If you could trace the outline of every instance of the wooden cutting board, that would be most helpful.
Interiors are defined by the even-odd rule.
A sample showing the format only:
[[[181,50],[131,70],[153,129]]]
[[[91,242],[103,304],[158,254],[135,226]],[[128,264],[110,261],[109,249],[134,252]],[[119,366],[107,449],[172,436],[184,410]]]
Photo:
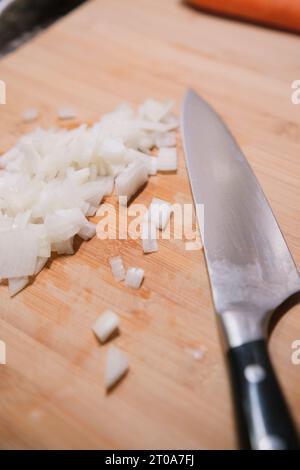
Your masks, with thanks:
[[[160,241],[160,252],[143,257],[139,241],[101,241],[96,238],[81,244],[75,256],[57,258],[37,278],[35,282],[11,300],[6,286],[0,286],[0,338],[7,346],[7,365],[0,365],[0,448],[236,448],[236,442],[229,385],[217,330],[203,251],[186,252],[182,240]],[[25,108],[33,106],[40,108],[39,124],[47,127],[56,124],[56,107],[66,104],[77,108],[80,120],[95,119],[125,100],[136,106],[149,96],[177,99],[177,113],[186,87],[192,86],[221,113],[242,147],[267,195],[297,264],[300,266],[300,107],[291,103],[291,82],[300,77],[299,37],[202,14],[186,7],[178,0],[101,0],[88,3],[0,62],[0,78],[7,83],[7,104],[0,107],[1,150],[8,148],[21,135],[37,125],[22,124],[20,114]],[[300,337],[300,306],[295,305],[279,320],[270,339],[271,354],[296,420],[300,427],[300,365],[291,364],[292,342]],[[106,396],[103,384],[104,366],[108,345],[101,347],[91,332],[91,326],[101,311],[109,306],[121,316],[121,334],[113,342],[128,354],[131,369],[128,376],[110,395]],[[138,196],[137,202],[149,203],[153,195],[174,202],[191,202],[191,196],[180,143],[180,160],[178,174],[154,176],[144,192]],[[145,269],[145,282],[139,292],[131,291],[113,280],[107,260],[111,254],[122,254],[127,266],[138,265]],[[196,360],[187,348],[205,348],[202,359]]]

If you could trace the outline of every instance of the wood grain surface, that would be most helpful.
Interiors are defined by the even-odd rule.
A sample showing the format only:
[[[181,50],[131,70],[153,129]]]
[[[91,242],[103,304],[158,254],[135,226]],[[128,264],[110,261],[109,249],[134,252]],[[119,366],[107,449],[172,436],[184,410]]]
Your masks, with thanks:
[[[35,282],[11,300],[6,286],[0,285],[0,337],[7,345],[7,365],[0,365],[0,448],[58,448],[178,448],[229,449],[237,446],[228,379],[217,329],[203,252],[186,252],[182,240],[161,241],[159,252],[143,257],[139,241],[101,241],[97,238],[81,244],[75,256],[56,258],[37,278]],[[176,99],[178,114],[182,97],[187,87],[192,86],[216,108],[228,123],[250,162],[272,206],[296,262],[300,267],[300,107],[291,103],[291,82],[300,77],[300,39],[296,36],[202,14],[186,7],[178,0],[96,0],[87,3],[0,62],[0,78],[7,84],[7,104],[0,106],[0,150],[5,151],[23,133],[35,127],[37,123],[23,124],[19,115],[25,108],[34,106],[40,108],[39,124],[48,127],[56,124],[56,108],[62,104],[76,107],[80,120],[94,120],[124,100],[136,106],[149,96]],[[270,338],[270,352],[299,428],[300,426],[300,365],[291,364],[292,341],[300,338],[300,306],[295,304],[280,318]],[[107,345],[100,347],[92,333],[91,326],[102,310],[109,307],[121,316],[121,334],[113,342],[128,354],[131,368],[125,380],[109,395],[105,394],[103,379]],[[191,202],[191,196],[180,143],[178,174],[154,176],[136,201],[148,204],[154,195],[172,202]],[[113,281],[107,259],[110,254],[121,254],[127,266],[136,265],[145,269],[145,283],[136,293]],[[205,347],[204,357],[197,361],[185,349]]]

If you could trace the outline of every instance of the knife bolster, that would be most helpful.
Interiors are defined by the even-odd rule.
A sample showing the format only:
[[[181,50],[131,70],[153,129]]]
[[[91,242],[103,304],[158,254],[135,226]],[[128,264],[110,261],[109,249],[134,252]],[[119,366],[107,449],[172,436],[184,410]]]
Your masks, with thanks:
[[[267,334],[267,327],[270,313],[253,311],[244,309],[243,311],[226,311],[219,315],[219,319],[222,333],[225,350],[243,345],[250,342],[266,338]]]

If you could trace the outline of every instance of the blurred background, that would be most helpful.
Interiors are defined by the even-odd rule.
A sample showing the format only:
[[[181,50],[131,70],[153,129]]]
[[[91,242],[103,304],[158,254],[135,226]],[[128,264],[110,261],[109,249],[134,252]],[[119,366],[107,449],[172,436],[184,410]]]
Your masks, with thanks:
[[[85,1],[83,0],[0,0],[0,56],[16,48],[17,46],[26,41],[42,29],[48,26],[54,21]]]
[[[0,56],[14,49],[19,45],[26,41],[42,29],[50,25],[54,21],[86,1],[87,0],[0,0]],[[206,13],[213,14],[220,16],[234,18],[248,22],[259,23],[269,27],[297,32],[300,32],[300,2],[297,0],[227,0],[178,0],[178,3],[183,3],[193,8],[199,9]],[[128,4],[130,9],[130,0]]]

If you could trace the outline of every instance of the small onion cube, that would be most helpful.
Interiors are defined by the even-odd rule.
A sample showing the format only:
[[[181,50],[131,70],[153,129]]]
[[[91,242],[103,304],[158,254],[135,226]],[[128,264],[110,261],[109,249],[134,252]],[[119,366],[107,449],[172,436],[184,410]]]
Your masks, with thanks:
[[[130,267],[127,271],[125,279],[125,285],[129,287],[131,287],[135,289],[139,289],[142,283],[144,276],[144,270],[140,268]]]
[[[109,261],[114,278],[119,282],[125,279],[125,270],[121,256],[110,257]]]
[[[154,122],[158,122],[168,115],[174,105],[174,101],[170,100],[164,102],[160,102],[152,98],[148,98],[140,108],[140,112],[141,116]]]
[[[145,153],[139,150],[138,150],[130,148],[125,150],[125,160],[126,164],[128,164],[134,161],[139,160],[140,160],[146,163],[148,160],[149,156]]]
[[[157,174],[157,157],[149,157],[148,166],[148,175],[153,176]]]
[[[106,361],[105,380],[105,385],[107,390],[111,389],[115,385],[120,381],[120,379],[124,377],[129,368],[128,358],[120,349],[115,346],[110,346],[108,350]]]
[[[156,175],[157,171],[157,158],[149,155],[140,151],[133,149],[127,149],[125,153],[125,162],[128,164],[134,161],[140,161],[144,163],[147,167],[147,171],[149,176],[152,175],[150,176]]]
[[[108,196],[112,193],[114,186],[114,178],[111,176],[101,176],[97,178],[99,185],[101,185],[101,189],[103,194],[103,196]]]
[[[96,225],[91,222],[86,222],[86,224],[79,230],[78,235],[80,237],[85,240],[88,240],[94,237],[96,233]]]
[[[189,241],[185,243],[185,250],[188,251],[194,251],[203,249],[203,245],[201,241],[199,240],[195,240],[193,241]]]
[[[74,109],[70,107],[66,106],[60,106],[57,111],[59,119],[63,120],[72,119],[76,117],[76,113]]]
[[[112,162],[119,163],[123,162],[124,152],[125,154],[125,148],[124,144],[116,140],[109,137],[105,139],[104,140],[101,145],[100,151],[103,156],[103,157],[108,158],[108,160]]]
[[[49,258],[47,257],[38,257],[36,263],[36,265],[34,275],[36,275],[43,269],[47,262]]]
[[[159,132],[156,137],[155,143],[158,148],[163,147],[175,147],[176,145],[176,133],[173,131],[165,133],[160,134]]]
[[[115,181],[116,193],[119,196],[126,196],[129,200],[148,180],[148,171],[147,167],[143,162],[139,161],[134,161],[128,165],[117,177]]]
[[[73,241],[73,237],[69,239],[67,239],[67,240],[54,243],[54,251],[56,251],[58,255],[70,255],[74,254]]]
[[[10,278],[8,281],[8,288],[10,296],[13,296],[22,290],[29,282],[29,279],[26,275],[25,277],[15,278]]]
[[[27,108],[29,109],[25,109],[22,114],[22,118],[24,122],[29,122],[33,121],[38,118],[38,110],[35,108]]]
[[[34,233],[28,229],[21,230],[17,229],[13,229],[5,232],[0,232],[0,278],[6,279],[9,278],[18,278],[34,274],[38,252],[37,238]]]
[[[110,310],[105,310],[100,316],[95,323],[93,327],[93,331],[101,343],[105,343],[110,336],[118,329],[120,324],[118,315],[114,312]]]
[[[158,171],[175,171],[177,168],[177,153],[176,148],[161,147],[158,152],[157,161],[157,167]]]
[[[167,124],[168,128],[169,131],[173,130],[179,127],[179,122],[178,118],[171,112],[164,116],[163,121],[163,122]]]
[[[97,211],[97,207],[92,205],[89,205],[89,206],[85,214],[86,216],[90,217],[95,215]]]
[[[144,253],[148,253],[157,252],[158,250],[158,245],[156,233],[156,228],[150,221],[146,221],[141,224],[141,234],[143,250]]]
[[[147,253],[151,253],[159,251],[158,250],[158,244],[157,239],[143,239],[142,242],[143,248],[143,252],[147,254]]]
[[[148,218],[150,218],[152,224],[157,228],[161,230],[165,229],[169,221],[171,214],[171,206],[168,202],[158,198],[153,198],[148,212]]]

